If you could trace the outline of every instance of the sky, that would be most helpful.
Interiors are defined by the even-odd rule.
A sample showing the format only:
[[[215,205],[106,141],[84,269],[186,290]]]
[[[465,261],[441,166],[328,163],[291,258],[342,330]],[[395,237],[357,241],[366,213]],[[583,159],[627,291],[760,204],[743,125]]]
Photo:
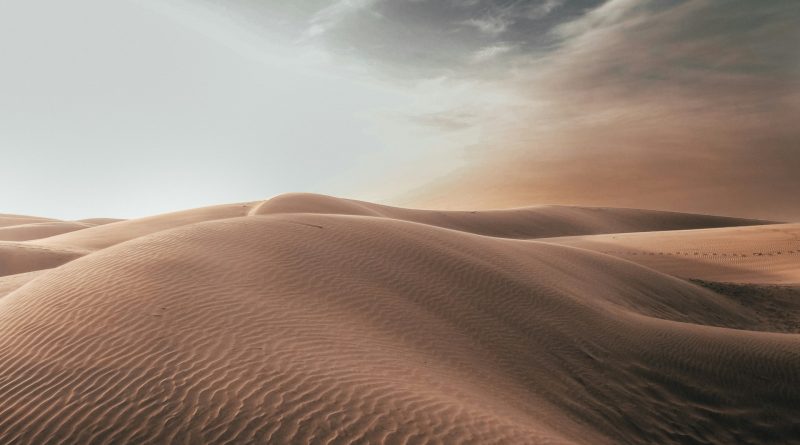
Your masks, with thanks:
[[[72,0],[0,1],[0,212],[74,219],[103,216],[128,218],[220,203],[258,200],[286,192],[315,192],[415,207],[479,209],[551,204],[636,207],[800,221],[800,2],[789,0],[293,0]]]

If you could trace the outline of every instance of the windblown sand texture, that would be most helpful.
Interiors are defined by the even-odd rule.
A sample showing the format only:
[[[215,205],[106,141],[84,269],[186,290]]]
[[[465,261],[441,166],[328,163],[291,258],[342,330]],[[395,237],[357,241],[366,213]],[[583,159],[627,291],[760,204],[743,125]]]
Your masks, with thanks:
[[[637,261],[615,251],[682,251],[694,248],[711,253],[782,249],[799,228],[760,221],[638,210],[549,206],[490,212],[442,212],[401,209],[316,195],[284,195],[268,201],[220,206],[87,227],[38,239],[0,242],[0,441],[4,444],[307,444],[414,444],[418,443],[533,444],[673,444],[800,443],[800,316],[798,312],[800,255],[785,252],[771,262],[733,264],[747,277],[760,277],[759,284],[722,284],[708,280],[736,278],[703,269]],[[592,235],[648,231],[640,235],[605,235],[596,242]],[[58,222],[29,219],[9,226]],[[671,274],[707,281],[687,281]]]

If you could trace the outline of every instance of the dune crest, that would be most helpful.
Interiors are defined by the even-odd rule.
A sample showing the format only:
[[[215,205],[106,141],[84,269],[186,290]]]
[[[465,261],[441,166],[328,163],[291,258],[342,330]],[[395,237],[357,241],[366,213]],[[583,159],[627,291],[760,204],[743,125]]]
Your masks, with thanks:
[[[181,211],[135,219],[118,221],[100,225],[83,230],[46,238],[39,240],[39,244],[91,250],[101,249],[133,239],[173,228],[200,222],[243,216],[248,213],[253,203],[236,203]]]
[[[35,223],[52,222],[56,222],[59,220],[48,218],[23,215],[4,214],[0,214],[0,227],[15,226],[19,225]]]
[[[49,223],[65,233],[45,237],[32,235],[30,227],[14,226],[7,229],[19,231],[7,237],[28,238],[28,250],[35,249],[40,262],[27,261],[25,266],[3,268],[2,251],[0,247],[0,276],[55,267],[84,254],[162,231],[202,222],[245,216],[271,215],[301,213],[366,216],[409,221],[471,233],[505,238],[524,239],[577,235],[740,226],[769,223],[758,220],[632,209],[596,208],[557,206],[544,206],[506,210],[475,212],[406,209],[335,197],[303,193],[292,193],[278,196],[265,201],[222,205],[187,210],[129,220],[97,218],[76,222],[53,221]],[[65,230],[66,224],[90,224],[78,230]],[[0,240],[4,234],[0,227]]]
[[[279,195],[252,208],[251,215],[298,213],[353,215],[389,218],[419,223],[482,235],[518,239],[530,239],[561,236],[691,229],[742,226],[769,223],[759,220],[637,209],[563,206],[540,206],[502,210],[474,211],[445,211],[408,209],[322,195],[303,193]]]

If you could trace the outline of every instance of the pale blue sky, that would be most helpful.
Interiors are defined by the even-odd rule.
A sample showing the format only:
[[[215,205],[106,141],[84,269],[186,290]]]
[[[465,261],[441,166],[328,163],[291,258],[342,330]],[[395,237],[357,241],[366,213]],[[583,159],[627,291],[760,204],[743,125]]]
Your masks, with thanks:
[[[0,212],[32,214],[65,218],[97,216],[131,217],[217,203],[262,199],[287,191],[313,191],[356,195],[375,200],[403,191],[408,177],[423,181],[452,167],[444,153],[453,135],[438,135],[408,117],[436,111],[443,104],[428,100],[450,101],[446,89],[422,84],[402,85],[378,79],[355,61],[334,61],[326,50],[314,44],[271,37],[271,30],[253,29],[240,18],[203,3],[113,0],[0,2],[0,98]]]

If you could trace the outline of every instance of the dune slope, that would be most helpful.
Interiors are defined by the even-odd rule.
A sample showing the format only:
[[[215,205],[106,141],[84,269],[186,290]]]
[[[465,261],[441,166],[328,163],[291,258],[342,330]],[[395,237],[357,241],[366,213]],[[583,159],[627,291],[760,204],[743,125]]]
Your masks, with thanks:
[[[0,299],[14,291],[41,275],[48,272],[46,270],[36,270],[36,271],[0,276]]]
[[[608,255],[547,243],[487,237],[383,217],[299,214],[271,214],[196,223],[142,237],[94,252],[39,276],[0,301],[0,443],[386,443],[718,444],[800,443],[800,335],[785,333],[786,319],[774,324],[762,312],[711,290]]]
[[[53,268],[71,261],[84,255],[87,252],[79,250],[38,245],[21,242],[14,242],[0,241],[0,277],[34,271]]]
[[[762,226],[720,228],[714,229],[567,237],[541,240],[549,242],[588,249],[623,258],[669,274],[682,277],[727,282],[786,284],[800,284],[800,223]]]
[[[94,226],[91,224],[79,222],[59,221],[31,223],[11,226],[0,227],[0,241],[26,241],[49,237],[61,234],[85,229]]]

